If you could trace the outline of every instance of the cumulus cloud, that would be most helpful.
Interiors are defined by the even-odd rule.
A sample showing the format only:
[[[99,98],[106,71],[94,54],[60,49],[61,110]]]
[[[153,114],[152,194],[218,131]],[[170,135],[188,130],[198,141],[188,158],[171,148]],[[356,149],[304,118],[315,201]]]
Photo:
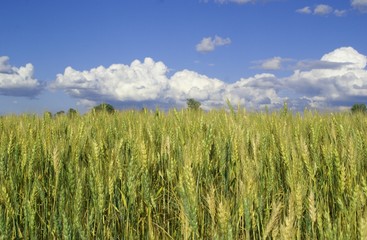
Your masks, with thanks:
[[[224,106],[227,98],[234,104],[239,104],[251,109],[259,109],[266,106],[270,108],[280,108],[285,100],[293,109],[300,110],[307,106],[314,108],[338,108],[350,106],[354,103],[367,100],[367,57],[351,47],[342,47],[323,55],[319,60],[302,60],[297,63],[294,71],[290,76],[281,78],[269,73],[258,74],[252,77],[240,79],[233,83],[227,83],[219,79],[200,74],[186,69],[176,72],[168,78],[168,68],[164,63],[155,61],[148,57],[142,62],[135,60],[130,65],[114,64],[109,67],[99,67],[84,71],[75,70],[70,67],[66,68],[64,74],[58,74],[53,86],[54,88],[63,89],[70,95],[80,100],[79,104],[88,105],[104,101],[119,105],[128,104],[132,106],[153,106],[184,107],[188,98],[194,98],[201,102],[204,109]],[[284,59],[279,57],[268,60],[267,69],[279,68],[278,59],[281,63]]]
[[[11,67],[8,63],[9,59],[9,57],[5,56],[0,56],[0,73],[6,73],[10,74],[12,72],[12,68]]]
[[[321,59],[321,62],[327,62],[334,66],[331,68],[324,68],[314,69],[307,71],[297,70],[289,77],[284,79],[284,85],[288,88],[312,102],[313,106],[327,106],[347,105],[359,99],[367,100],[367,73],[366,68],[367,57],[359,53],[354,49],[350,47],[342,47],[324,55]]]
[[[129,102],[131,107],[140,103],[145,106],[151,106],[155,104],[162,106],[175,106],[182,107],[186,105],[186,99],[190,98],[194,98],[200,101],[204,109],[209,109],[214,107],[223,106],[227,98],[236,104],[239,103],[245,106],[254,108],[259,107],[265,104],[270,106],[281,102],[276,95],[275,84],[276,79],[274,75],[265,74],[246,79],[242,79],[235,83],[231,84],[226,83],[218,79],[209,77],[186,69],[175,73],[169,78],[167,77],[168,69],[162,62],[155,62],[152,58],[147,58],[142,62],[135,60],[130,65],[114,64],[107,68],[103,67],[99,67],[84,71],[78,71],[70,67],[66,68],[63,74],[58,74],[51,88],[62,89],[72,97],[79,99],[79,104],[89,106],[92,104],[103,101],[111,102],[121,106]]]
[[[61,88],[65,89],[67,93],[74,97],[81,98],[86,98],[90,100],[112,100],[127,101],[131,100],[140,101],[159,99],[161,93],[167,86],[167,76],[168,68],[161,62],[155,62],[150,58],[146,58],[143,63],[137,60],[132,62],[130,66],[119,64],[114,64],[107,68],[100,66],[87,71],[82,71],[82,72],[75,70],[71,67],[67,67],[64,72],[64,74],[58,74],[55,83],[51,86],[54,88]]]
[[[331,6],[324,4],[318,4],[312,9],[311,7],[307,6],[304,7],[296,10],[297,13],[304,14],[311,14],[315,15],[324,16],[330,15],[332,14],[338,17],[345,16],[347,12],[348,11],[344,10],[335,9]]]
[[[280,97],[278,93],[281,89],[281,83],[274,74],[258,74],[253,77],[247,78],[242,78],[238,81],[228,86],[224,94],[225,98],[230,100],[233,104],[240,104],[248,108],[254,109],[258,109],[262,108],[266,106],[270,108],[277,108],[281,106],[286,99],[287,98]]]
[[[354,7],[356,9],[360,10],[362,12],[367,12],[367,0],[352,0],[351,3],[352,7]]]
[[[351,47],[342,47],[324,55],[321,59],[322,61],[326,61],[334,63],[343,63],[347,65],[341,68],[352,69],[364,69],[366,66],[367,61],[366,56],[363,55],[359,53],[354,49]]]
[[[222,91],[225,87],[225,83],[217,79],[208,77],[189,70],[184,70],[176,73],[172,76],[169,82],[169,90],[167,96],[178,101],[186,100],[184,99],[189,98],[193,98],[197,99],[201,101],[212,100],[221,100],[219,96]]]
[[[15,96],[34,97],[39,94],[43,87],[43,86],[38,80],[33,78],[34,70],[33,65],[29,63],[24,66],[18,68],[10,65],[8,62],[10,57],[4,56],[0,56],[0,95]]]
[[[196,51],[201,52],[209,52],[214,51],[217,46],[222,46],[231,44],[231,39],[229,38],[224,38],[217,36],[213,37],[215,38],[209,37],[203,38],[200,43],[199,42],[196,46]]]

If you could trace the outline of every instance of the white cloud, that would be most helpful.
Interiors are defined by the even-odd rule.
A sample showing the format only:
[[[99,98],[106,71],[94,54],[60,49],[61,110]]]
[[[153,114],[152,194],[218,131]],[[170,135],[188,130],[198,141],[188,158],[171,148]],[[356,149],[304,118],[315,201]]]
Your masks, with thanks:
[[[214,50],[215,48],[215,46],[213,41],[211,37],[206,37],[208,38],[203,38],[201,42],[200,43],[196,45],[196,50],[200,52],[209,52]]]
[[[296,65],[293,74],[287,77],[279,78],[273,74],[263,73],[247,78],[243,78],[233,83],[226,83],[219,79],[209,77],[193,71],[186,70],[178,71],[169,78],[167,67],[161,62],[156,62],[150,58],[146,58],[143,63],[135,59],[130,65],[114,64],[107,68],[100,67],[85,71],[77,71],[70,67],[66,68],[64,74],[58,74],[53,87],[64,90],[70,95],[80,100],[78,104],[89,105],[103,101],[115,104],[131,103],[135,106],[140,103],[146,106],[153,106],[184,107],[188,98],[194,98],[200,101],[204,109],[224,106],[227,98],[235,105],[240,104],[248,108],[257,109],[267,106],[271,108],[280,108],[286,99],[292,108],[301,110],[306,106],[317,108],[333,108],[338,109],[349,106],[356,102],[362,101],[367,102],[367,58],[351,47],[342,47],[323,55],[319,60],[299,61]],[[277,62],[269,63],[268,68],[278,67]]]
[[[293,70],[297,68],[298,68],[298,64],[296,60],[289,58],[283,58],[278,56],[267,59],[254,61],[253,60],[254,66],[250,68],[254,68],[253,69],[273,70]]]
[[[196,50],[199,52],[209,52],[214,51],[217,46],[221,46],[228,45],[231,43],[231,39],[229,38],[224,38],[217,36],[213,37],[215,38],[209,37],[203,38],[200,43],[199,42],[196,46]]]
[[[166,94],[168,98],[173,99],[180,105],[183,105],[187,98],[194,98],[200,101],[207,102],[203,105],[213,105],[217,104],[223,100],[222,95],[223,91],[226,87],[225,83],[218,79],[208,77],[189,70],[185,70],[177,72],[173,75],[169,81],[169,89]],[[212,104],[207,104],[210,102]]]
[[[307,6],[304,7],[296,10],[297,13],[304,14],[311,14],[315,15],[324,16],[330,15],[332,14],[338,17],[341,17],[346,15],[347,11],[345,10],[335,9],[331,6],[324,4],[318,4],[312,9],[311,7]]]
[[[280,81],[272,74],[268,74],[258,74],[253,77],[247,78],[243,78],[236,82],[228,86],[225,92],[225,99],[229,99],[232,103],[237,104],[241,104],[247,108],[258,109],[266,106],[272,108],[280,107],[286,99],[279,96],[278,92],[281,86]]]
[[[306,14],[311,14],[312,12],[311,8],[308,6],[304,7],[300,9],[297,9],[296,11],[297,13]]]
[[[94,101],[86,99],[80,99],[76,104],[76,105],[85,107],[89,109],[90,109],[98,104],[96,101]]]
[[[273,57],[275,58],[268,59],[262,62],[261,67],[262,69],[267,70],[277,70],[281,69],[282,65],[281,67],[282,62],[282,58],[278,57]]]
[[[321,69],[313,69],[308,71],[296,70],[293,75],[285,79],[284,80],[284,86],[310,100],[314,106],[323,106],[327,105],[332,106],[343,104],[349,104],[360,99],[367,101],[367,73],[366,68],[367,57],[359,53],[354,49],[350,47],[342,47],[324,55],[321,59],[321,62],[328,62],[335,65],[339,63],[339,67]]]
[[[67,92],[72,96],[80,98],[86,98],[91,97],[90,100],[95,100],[93,96],[97,96],[96,99],[114,100],[123,101],[128,101],[132,100],[137,101],[143,101],[161,98],[159,94],[167,87],[167,79],[166,75],[169,69],[161,62],[155,62],[150,58],[145,58],[143,63],[137,60],[133,61],[130,66],[119,64],[114,64],[107,68],[100,66],[89,71],[85,71],[81,72],[69,67],[66,68],[64,74],[58,74],[53,87],[66,89]]]
[[[316,6],[314,10],[314,14],[319,15],[327,15],[333,12],[333,8],[331,6],[323,4],[320,4]]]
[[[347,12],[346,10],[341,10],[335,9],[334,11],[334,15],[340,17],[345,16]]]
[[[354,6],[354,8],[359,10],[363,12],[367,12],[367,0],[351,0],[351,4],[353,8]]]
[[[345,63],[348,65],[342,68],[353,69],[362,69],[366,67],[367,61],[367,57],[359,53],[354,49],[351,47],[344,47],[337,49],[329,53],[324,55],[320,60],[325,61],[337,63]]]
[[[29,63],[24,66],[18,68],[13,66],[8,63],[9,59],[7,56],[0,56],[0,95],[14,96],[18,96],[33,97],[40,93],[42,89],[42,84],[38,80],[33,78],[34,70],[33,65]]]
[[[192,71],[186,70],[178,71],[169,78],[167,76],[167,67],[161,62],[155,62],[150,58],[146,58],[143,63],[137,60],[133,61],[131,65],[114,64],[107,68],[103,67],[94,68],[88,71],[77,71],[70,67],[66,68],[64,74],[58,74],[56,80],[51,86],[56,89],[63,89],[70,95],[80,100],[78,104],[90,106],[92,104],[103,101],[112,102],[116,104],[127,102],[134,103],[142,103],[145,105],[152,105],[156,104],[166,106],[185,106],[187,98],[194,98],[200,101],[204,109],[209,109],[218,106],[224,106],[226,99],[230,99],[235,104],[240,103],[246,106],[256,108],[265,104],[270,105],[278,104],[279,99],[276,95],[275,84],[271,82],[276,80],[275,75],[265,74],[246,79],[242,79],[236,83],[228,84],[218,79],[209,77]]]
[[[9,58],[10,57],[4,56],[0,56],[0,73],[6,73],[11,74],[12,70],[11,66],[8,64]]]

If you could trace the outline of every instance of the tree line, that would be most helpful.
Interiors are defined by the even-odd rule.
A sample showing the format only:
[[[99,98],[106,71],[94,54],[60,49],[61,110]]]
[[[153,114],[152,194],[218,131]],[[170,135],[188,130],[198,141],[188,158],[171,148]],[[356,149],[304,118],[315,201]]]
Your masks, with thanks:
[[[110,104],[106,103],[102,103],[98,105],[94,107],[93,107],[91,111],[96,113],[98,112],[102,112],[113,113],[116,111],[114,107]],[[201,110],[201,103],[193,98],[189,98],[186,100],[187,108],[187,109],[195,111]],[[367,113],[367,108],[366,104],[360,103],[358,103],[353,105],[350,109],[352,113]],[[74,116],[78,114],[77,110],[70,108],[65,114],[65,111],[61,111],[57,112],[54,116],[66,115],[70,117]],[[44,113],[49,115],[51,116],[53,115],[49,112]],[[142,109],[145,110],[145,108]]]

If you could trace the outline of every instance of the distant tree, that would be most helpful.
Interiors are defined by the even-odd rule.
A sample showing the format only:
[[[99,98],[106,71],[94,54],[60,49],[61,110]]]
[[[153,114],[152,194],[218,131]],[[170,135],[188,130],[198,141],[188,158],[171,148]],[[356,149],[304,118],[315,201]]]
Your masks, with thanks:
[[[51,119],[52,117],[52,113],[48,111],[45,111],[43,115],[44,118],[47,119]]]
[[[58,111],[55,115],[55,117],[60,116],[65,114],[65,112],[63,111]]]
[[[201,105],[202,104],[198,101],[192,98],[188,98],[190,99],[186,99],[188,100],[186,101],[188,109],[195,110],[199,110]]]
[[[68,117],[72,117],[77,115],[78,113],[75,109],[71,108],[69,108],[67,115]]]
[[[96,113],[97,112],[105,111],[109,113],[114,113],[115,111],[114,107],[112,105],[105,103],[101,103],[103,104],[100,104],[94,107],[93,109]]]
[[[367,113],[367,109],[366,104],[354,104],[351,109],[352,113]]]

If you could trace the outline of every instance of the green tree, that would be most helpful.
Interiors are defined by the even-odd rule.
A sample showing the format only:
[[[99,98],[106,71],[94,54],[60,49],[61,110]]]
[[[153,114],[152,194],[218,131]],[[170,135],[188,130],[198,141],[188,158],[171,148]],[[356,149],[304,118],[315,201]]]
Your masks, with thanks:
[[[101,103],[103,104],[100,104],[94,107],[93,109],[96,113],[97,112],[105,111],[109,113],[114,113],[115,111],[114,107],[112,105],[105,103]]]
[[[354,104],[351,109],[352,113],[366,113],[367,111],[367,109],[366,104]]]
[[[63,111],[58,111],[55,115],[55,117],[60,116],[65,114],[65,112]]]
[[[201,105],[202,104],[198,101],[192,98],[188,98],[190,99],[187,99],[187,105],[188,109],[195,110],[199,110]]]
[[[73,117],[77,115],[78,113],[75,109],[71,108],[70,108],[67,113],[68,118],[69,117]]]
[[[52,117],[52,113],[49,111],[45,111],[43,114],[44,119],[51,119]]]

